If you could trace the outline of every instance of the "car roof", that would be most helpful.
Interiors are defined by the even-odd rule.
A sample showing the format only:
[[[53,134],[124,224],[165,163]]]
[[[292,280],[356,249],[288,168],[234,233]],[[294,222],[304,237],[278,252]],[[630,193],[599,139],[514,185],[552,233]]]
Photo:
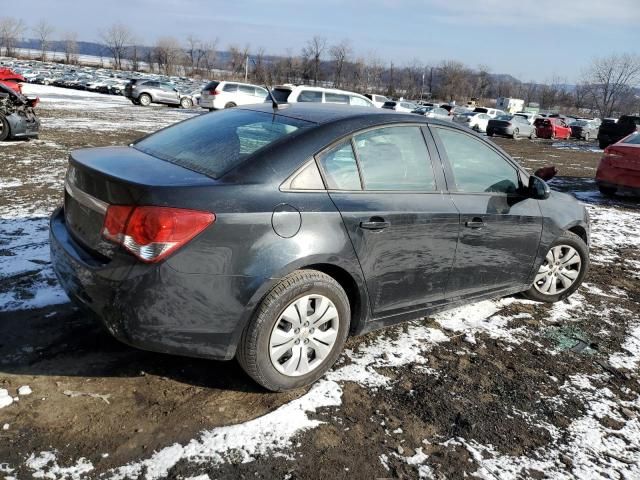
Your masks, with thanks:
[[[451,126],[451,122],[444,122],[409,113],[403,113],[390,110],[329,103],[310,103],[299,103],[281,104],[275,114],[319,124],[325,124],[343,120],[370,120],[374,116],[379,118],[380,124],[389,123],[430,123]],[[240,109],[270,113],[275,113],[270,102],[258,104],[235,108]]]

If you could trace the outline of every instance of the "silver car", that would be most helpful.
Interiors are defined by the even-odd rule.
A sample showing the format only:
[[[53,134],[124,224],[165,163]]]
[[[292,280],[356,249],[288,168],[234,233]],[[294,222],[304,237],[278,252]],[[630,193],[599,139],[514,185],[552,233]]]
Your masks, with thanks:
[[[425,116],[425,117],[437,119],[445,121],[452,121],[453,117],[449,113],[448,111],[440,107],[430,106],[424,106],[416,109],[412,111],[412,113]]]
[[[181,94],[175,86],[169,83],[153,80],[149,80],[133,79],[125,86],[124,95],[137,105],[148,106],[152,103],[156,103],[168,105],[178,105],[184,108],[191,108],[193,105],[193,101],[190,96]]]

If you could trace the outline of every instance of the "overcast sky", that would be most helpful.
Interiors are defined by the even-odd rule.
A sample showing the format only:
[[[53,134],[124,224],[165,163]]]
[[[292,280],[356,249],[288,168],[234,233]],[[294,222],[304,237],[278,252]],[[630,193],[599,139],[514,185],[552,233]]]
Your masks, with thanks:
[[[267,53],[284,54],[288,49],[297,54],[307,40],[316,34],[326,37],[330,43],[349,38],[356,55],[379,58],[400,66],[418,58],[422,63],[433,63],[445,59],[459,60],[471,66],[486,65],[495,73],[509,73],[524,81],[546,81],[557,75],[570,83],[575,82],[593,57],[616,53],[640,51],[640,0],[305,0],[244,0],[222,1],[190,0],[112,0],[99,2],[91,0],[22,0],[10,14],[25,14],[24,20],[33,24],[43,17],[61,31],[76,31],[80,40],[99,40],[99,31],[116,22],[127,24],[144,44],[152,44],[158,36],[173,36],[182,41],[191,33],[203,40],[219,39],[219,49],[224,49],[230,44],[251,45],[252,49],[263,47]]]

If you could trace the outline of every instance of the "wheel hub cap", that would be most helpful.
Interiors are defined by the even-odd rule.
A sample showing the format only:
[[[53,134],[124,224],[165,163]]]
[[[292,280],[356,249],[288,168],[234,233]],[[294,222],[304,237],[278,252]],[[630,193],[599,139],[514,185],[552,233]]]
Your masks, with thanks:
[[[327,357],[333,350],[338,335],[339,323],[338,311],[332,301],[323,295],[312,294],[304,296],[295,300],[284,309],[272,330],[269,341],[269,353],[272,364],[280,374],[293,377],[304,375],[316,369]]]
[[[581,272],[582,262],[579,253],[572,247],[568,245],[559,245],[551,248],[548,253],[543,264],[540,268],[535,278],[534,283],[536,290],[546,295],[557,295],[569,289],[575,282]]]

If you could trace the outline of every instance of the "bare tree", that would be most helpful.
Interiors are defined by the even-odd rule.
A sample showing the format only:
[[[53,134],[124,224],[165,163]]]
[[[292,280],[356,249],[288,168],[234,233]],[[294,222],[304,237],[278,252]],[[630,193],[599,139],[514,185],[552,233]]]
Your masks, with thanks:
[[[65,57],[65,62],[68,64],[72,64],[77,62],[77,34],[74,32],[65,32],[63,38],[63,45]]]
[[[1,55],[3,47],[6,56],[14,56],[17,43],[20,38],[26,29],[26,25],[22,19],[17,19],[10,17],[0,17],[0,53]]]
[[[202,60],[202,66],[208,73],[211,78],[213,76],[213,72],[215,68],[217,57],[217,49],[218,39],[216,39],[203,45],[203,50],[204,54]]]
[[[589,94],[595,107],[602,117],[610,117],[617,113],[624,113],[625,108],[624,103],[628,102],[633,96],[633,89],[640,80],[640,55],[622,54],[595,59],[584,75],[584,81],[588,86]]]
[[[204,61],[207,54],[204,44],[200,40],[200,39],[193,35],[189,35],[187,38],[187,47],[186,51],[189,62],[188,63],[191,75],[194,75],[200,72],[203,66]]]
[[[54,31],[54,27],[50,24],[44,19],[42,19],[33,27],[33,32],[38,40],[40,44],[41,56],[41,61],[46,61],[46,54],[50,38]]]
[[[343,71],[345,64],[348,60],[348,57],[351,55],[352,49],[349,41],[345,39],[339,43],[330,47],[329,52],[332,58],[334,65],[334,85],[337,89],[341,84]]]
[[[458,97],[466,97],[471,89],[470,76],[470,71],[465,65],[460,62],[454,61],[443,61],[439,67],[440,85],[438,94],[442,98],[451,101]]]
[[[325,52],[327,42],[326,38],[317,35],[308,41],[306,46],[303,49],[302,54],[310,68],[310,77],[313,78],[314,85],[317,85],[319,79],[321,59]]]
[[[111,55],[114,61],[114,69],[122,69],[123,64],[122,61],[126,58],[127,48],[132,42],[133,35],[131,31],[125,24],[117,23],[111,26],[100,35],[107,49]]]
[[[159,69],[162,72],[166,75],[173,75],[176,71],[176,67],[180,62],[183,52],[177,39],[173,37],[162,37],[158,39],[154,48],[154,56]]]

